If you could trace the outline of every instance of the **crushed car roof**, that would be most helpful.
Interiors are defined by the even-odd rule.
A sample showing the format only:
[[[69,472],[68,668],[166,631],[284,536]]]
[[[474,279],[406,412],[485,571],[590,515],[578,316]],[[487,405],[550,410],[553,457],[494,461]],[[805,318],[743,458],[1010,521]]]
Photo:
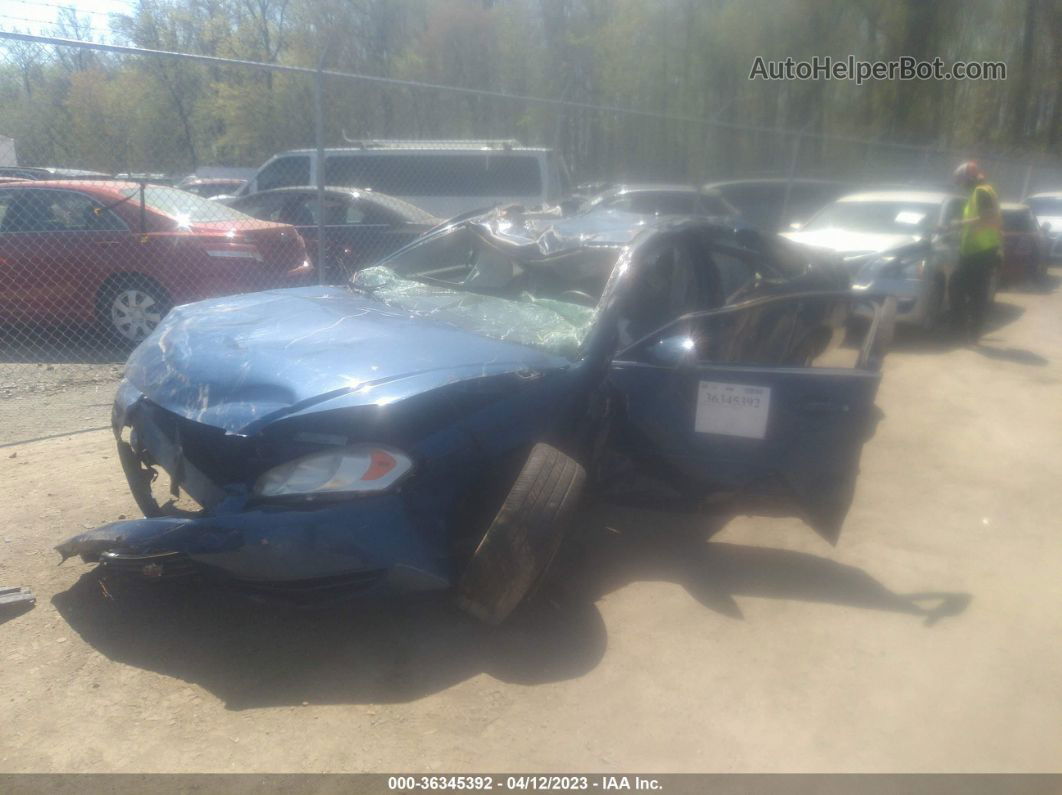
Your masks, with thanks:
[[[436,233],[441,234],[455,226],[465,225],[476,228],[503,246],[526,249],[525,254],[534,257],[535,248],[541,257],[551,257],[587,248],[621,248],[629,245],[644,234],[695,225],[715,229],[721,234],[731,232],[730,227],[688,217],[648,216],[620,211],[588,212],[565,216],[553,212],[523,213],[500,209],[441,227]]]

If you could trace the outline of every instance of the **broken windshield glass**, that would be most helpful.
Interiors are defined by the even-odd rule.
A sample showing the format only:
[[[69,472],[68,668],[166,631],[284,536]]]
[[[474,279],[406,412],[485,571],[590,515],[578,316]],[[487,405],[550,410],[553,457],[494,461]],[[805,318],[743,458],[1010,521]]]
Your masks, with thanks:
[[[544,349],[552,353],[571,359],[575,358],[586,335],[592,325],[595,312],[594,308],[555,299],[536,297],[526,290],[514,298],[504,298],[481,293],[461,291],[443,285],[403,278],[388,266],[376,266],[357,272],[353,281],[354,288],[367,293],[386,304],[420,316],[447,323],[477,334],[500,340]]]

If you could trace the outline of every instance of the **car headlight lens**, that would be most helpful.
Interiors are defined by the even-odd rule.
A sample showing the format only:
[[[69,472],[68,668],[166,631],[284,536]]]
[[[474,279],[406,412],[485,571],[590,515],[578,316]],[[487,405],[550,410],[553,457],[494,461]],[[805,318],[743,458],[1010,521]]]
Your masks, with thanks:
[[[923,278],[926,267],[926,262],[923,258],[916,260],[901,260],[899,264],[899,274],[901,278],[915,280]]]
[[[887,256],[873,261],[863,268],[860,275],[863,280],[869,280],[879,276],[888,279],[899,279],[918,280],[922,279],[926,268],[926,260],[922,258],[915,258],[899,256]]]
[[[406,475],[412,468],[412,461],[404,454],[392,448],[374,445],[359,445],[338,450],[308,455],[269,470],[256,481],[254,492],[257,496],[268,497],[325,494],[365,494],[386,491]]]

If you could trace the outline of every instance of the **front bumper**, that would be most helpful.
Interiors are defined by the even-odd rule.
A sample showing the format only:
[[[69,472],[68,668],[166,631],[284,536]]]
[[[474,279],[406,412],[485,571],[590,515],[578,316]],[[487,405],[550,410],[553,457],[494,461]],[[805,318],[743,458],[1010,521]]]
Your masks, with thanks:
[[[255,509],[193,518],[155,517],[115,522],[69,539],[56,547],[64,559],[78,554],[86,562],[98,563],[106,571],[154,580],[200,575],[253,590],[295,594],[299,593],[378,590],[409,591],[449,589],[452,578],[440,561],[417,557],[416,550],[421,546],[395,505],[384,503],[373,506],[345,504],[307,511]]]
[[[77,555],[112,572],[159,580],[196,574],[256,589],[292,592],[341,589],[414,591],[448,589],[454,580],[447,528],[442,519],[458,488],[414,488],[344,500],[286,503],[257,500],[245,488],[216,485],[185,455],[180,439],[157,418],[162,410],[148,403],[127,383],[122,384],[111,416],[120,458],[133,494],[147,518],[115,522],[71,538],[56,547],[64,559]],[[151,470],[146,468],[142,456],[162,468],[205,507],[201,512],[163,516],[150,491]],[[132,427],[137,449],[122,438],[125,427]]]
[[[876,293],[894,296],[896,300],[896,322],[905,325],[923,325],[929,320],[930,308],[930,298],[927,281],[921,280],[893,279],[876,279],[870,282],[858,282],[852,286],[853,292],[857,295]],[[855,315],[869,320],[873,315],[873,309],[861,303],[855,309]]]

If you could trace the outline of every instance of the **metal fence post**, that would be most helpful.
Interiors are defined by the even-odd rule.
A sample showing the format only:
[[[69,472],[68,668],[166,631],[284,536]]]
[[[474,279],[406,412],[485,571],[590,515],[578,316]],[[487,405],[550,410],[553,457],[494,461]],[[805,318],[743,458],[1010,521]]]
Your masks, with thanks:
[[[784,223],[786,218],[790,202],[790,197],[793,181],[796,175],[798,164],[802,135],[802,131],[796,135],[793,145],[792,155],[786,183],[781,212],[779,218],[780,223]]]
[[[324,190],[324,140],[323,117],[323,54],[318,63],[314,79],[316,157],[315,180],[317,195],[317,267],[319,283],[323,284],[327,283],[327,276],[328,264],[325,259]]]
[[[921,173],[914,175],[916,179],[911,181],[925,181],[930,171],[930,159],[932,151],[932,145],[927,145],[923,151],[921,167]]]
[[[1020,198],[1023,203],[1028,195],[1034,166],[1032,160],[1027,165],[1024,178]]]

